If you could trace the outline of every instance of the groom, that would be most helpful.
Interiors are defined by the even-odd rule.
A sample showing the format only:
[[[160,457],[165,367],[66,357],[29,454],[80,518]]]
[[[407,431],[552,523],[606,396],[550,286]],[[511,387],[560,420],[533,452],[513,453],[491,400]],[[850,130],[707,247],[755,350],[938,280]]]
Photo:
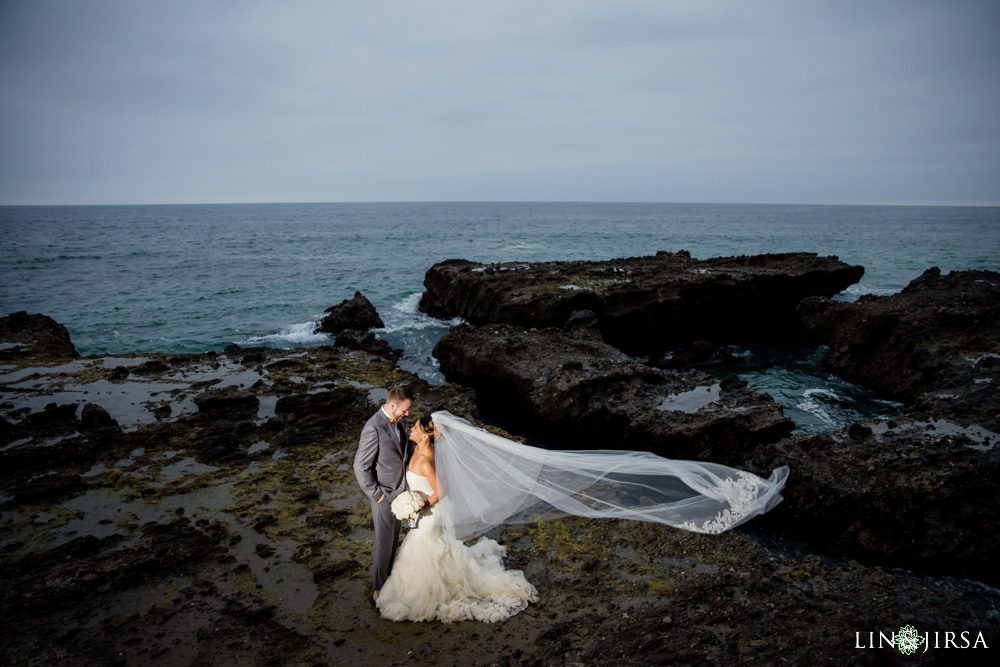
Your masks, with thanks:
[[[359,484],[368,497],[371,507],[375,533],[373,545],[373,601],[378,599],[382,585],[389,575],[395,555],[400,527],[400,522],[393,515],[390,507],[392,500],[406,489],[405,474],[408,452],[405,418],[412,404],[413,396],[408,387],[396,386],[389,391],[384,404],[366,423],[360,435],[360,443],[354,462],[354,471]]]

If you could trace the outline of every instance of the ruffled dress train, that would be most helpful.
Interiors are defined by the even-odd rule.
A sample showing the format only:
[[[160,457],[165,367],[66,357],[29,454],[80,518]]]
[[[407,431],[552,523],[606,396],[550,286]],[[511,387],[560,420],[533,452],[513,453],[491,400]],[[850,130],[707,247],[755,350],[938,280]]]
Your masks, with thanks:
[[[383,585],[376,605],[383,618],[395,621],[439,621],[446,622],[473,620],[494,623],[510,618],[538,599],[537,591],[520,570],[505,570],[502,559],[506,552],[505,548],[493,540],[483,537],[472,547],[444,535],[435,505],[420,512],[417,526],[408,532],[399,550],[390,576]],[[434,491],[426,478],[408,471],[406,477],[410,489],[431,495]]]

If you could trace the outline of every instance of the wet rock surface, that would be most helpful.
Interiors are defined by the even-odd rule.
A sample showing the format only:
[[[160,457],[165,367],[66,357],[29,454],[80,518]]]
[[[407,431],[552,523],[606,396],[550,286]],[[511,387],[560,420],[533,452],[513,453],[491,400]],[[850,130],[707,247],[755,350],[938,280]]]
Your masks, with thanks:
[[[395,361],[399,359],[403,354],[402,350],[392,348],[388,342],[376,338],[374,333],[370,331],[362,331],[355,329],[345,329],[338,334],[335,340],[335,346],[340,347],[365,351]]]
[[[235,416],[251,416],[256,415],[260,402],[259,398],[247,391],[236,389],[232,387],[222,389],[210,390],[194,398],[195,403],[200,411],[204,413],[222,413]]]
[[[867,647],[869,632],[890,634],[911,623],[922,633],[966,632],[993,648],[1000,639],[1000,592],[974,582],[820,558],[785,540],[753,541],[744,530],[708,537],[650,524],[574,519],[500,528],[490,535],[508,546],[507,567],[522,569],[539,590],[541,601],[502,625],[386,622],[367,603],[372,534],[369,504],[355,483],[351,465],[361,427],[392,386],[410,383],[417,396],[410,418],[442,408],[479,422],[474,392],[451,383],[432,387],[381,357],[357,350],[326,348],[257,351],[247,364],[242,355],[150,355],[20,360],[0,368],[0,618],[4,619],[0,663],[12,665],[203,665],[570,664],[850,664],[900,656]],[[612,356],[597,364],[603,377],[651,404],[653,390],[706,388],[697,372],[644,371]],[[981,661],[988,649],[937,650],[932,647],[919,661],[930,665]],[[1000,463],[984,451],[976,473],[993,477]],[[788,440],[757,446],[754,463]],[[595,346],[601,342],[582,325],[575,335]],[[720,382],[718,400],[742,394]],[[118,367],[145,371],[111,377]],[[857,446],[873,436],[855,429]],[[599,391],[582,379],[582,391]]]
[[[629,353],[655,352],[703,339],[715,344],[782,332],[798,326],[794,310],[801,299],[814,295],[830,297],[862,279],[863,267],[846,265],[835,257],[820,257],[811,253],[772,254],[698,260],[683,251],[676,253],[659,252],[654,256],[594,262],[577,261],[567,262],[479,264],[455,258],[435,265],[425,274],[425,292],[420,303],[421,311],[438,318],[462,317],[471,324],[503,323],[526,327],[561,327],[575,311],[592,310],[605,341]]]
[[[66,327],[47,316],[21,311],[0,319],[0,361],[15,360],[20,357],[71,358],[79,356]]]
[[[932,269],[896,297],[865,297],[856,305],[815,298],[805,300],[798,311],[811,332],[825,334],[831,346],[829,369],[898,397],[911,399],[908,416],[898,420],[871,421],[821,435],[790,435],[792,428],[770,398],[749,392],[735,376],[717,384],[694,368],[709,361],[714,349],[707,341],[695,341],[675,357],[640,363],[604,343],[593,313],[571,313],[565,328],[530,329],[504,325],[456,326],[434,349],[448,378],[476,389],[480,408],[519,417],[528,427],[550,426],[564,447],[598,447],[607,441],[626,449],[650,449],[667,457],[709,460],[751,469],[765,477],[780,464],[791,467],[785,502],[760,522],[810,541],[813,547],[846,559],[969,577],[998,584],[993,565],[1000,557],[1000,541],[993,538],[998,511],[997,394],[999,293],[996,273],[968,272],[943,278]]]
[[[967,577],[998,585],[1000,578],[995,566],[1000,558],[1000,460],[997,455],[995,434],[945,421],[926,422],[909,417],[889,422],[871,422],[844,430],[815,435],[800,434],[759,448],[748,468],[760,474],[787,463],[792,470],[783,493],[785,501],[764,520],[806,539],[819,548],[838,557]]]
[[[332,334],[338,334],[347,329],[367,330],[373,328],[381,328],[385,326],[373,304],[358,291],[353,297],[327,309],[324,316],[316,330]]]
[[[790,434],[794,425],[768,396],[747,390],[746,384],[734,376],[718,384],[708,375],[697,370],[671,371],[650,368],[590,335],[578,336],[579,329],[526,329],[508,325],[459,325],[444,336],[433,350],[448,380],[474,388],[481,411],[502,417],[507,422],[558,430],[564,443],[575,448],[648,450],[671,458],[708,460],[738,466],[761,442],[772,442]]]
[[[1000,274],[988,271],[967,271],[944,274],[933,267],[893,296],[863,296],[855,303],[840,303],[820,298],[805,299],[798,310],[805,329],[831,347],[823,366],[841,376],[907,404],[916,415],[954,419],[965,425],[976,424],[1000,433]]]

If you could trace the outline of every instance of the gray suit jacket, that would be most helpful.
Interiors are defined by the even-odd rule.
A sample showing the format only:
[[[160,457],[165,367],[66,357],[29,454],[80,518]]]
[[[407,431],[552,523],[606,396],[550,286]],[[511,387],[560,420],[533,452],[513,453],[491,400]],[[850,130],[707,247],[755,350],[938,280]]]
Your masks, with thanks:
[[[386,501],[390,502],[406,488],[405,471],[409,453],[406,431],[405,417],[401,422],[404,435],[401,440],[394,432],[396,425],[392,425],[381,407],[366,423],[360,435],[359,447],[354,460],[354,470],[359,486],[376,502],[382,494],[386,494]]]

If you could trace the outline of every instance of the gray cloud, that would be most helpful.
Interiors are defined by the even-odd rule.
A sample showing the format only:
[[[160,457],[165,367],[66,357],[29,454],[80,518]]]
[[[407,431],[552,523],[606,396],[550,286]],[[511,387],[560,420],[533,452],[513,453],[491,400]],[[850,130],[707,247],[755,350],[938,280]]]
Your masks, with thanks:
[[[1000,202],[1000,45],[1000,6],[993,2],[822,3],[782,2],[403,2],[357,3],[291,2],[59,3],[5,0],[0,15],[0,203],[108,203],[413,200],[561,200],[756,202]]]

